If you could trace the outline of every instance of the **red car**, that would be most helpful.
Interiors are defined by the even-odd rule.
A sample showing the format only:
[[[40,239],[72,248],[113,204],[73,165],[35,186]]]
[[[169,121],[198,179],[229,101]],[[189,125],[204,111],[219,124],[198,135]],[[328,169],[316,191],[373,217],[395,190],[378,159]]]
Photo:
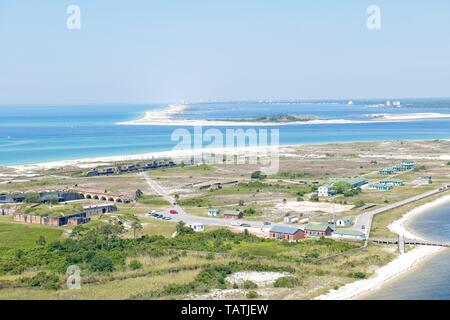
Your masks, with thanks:
[[[172,211],[171,209],[169,213],[172,214],[178,214],[178,212],[176,210],[172,209]]]

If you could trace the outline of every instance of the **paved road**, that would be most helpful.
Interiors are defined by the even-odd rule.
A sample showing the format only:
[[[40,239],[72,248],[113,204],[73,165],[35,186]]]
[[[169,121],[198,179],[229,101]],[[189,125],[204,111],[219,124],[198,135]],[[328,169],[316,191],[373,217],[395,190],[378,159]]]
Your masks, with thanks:
[[[191,215],[185,212],[183,208],[177,204],[172,205],[172,209],[176,210],[179,214],[174,215],[167,212],[161,212],[162,216],[169,217],[176,221],[182,221],[187,224],[196,223],[201,223],[205,225],[222,226],[226,227],[230,227],[232,223],[238,221],[221,218],[214,218]],[[155,181],[150,178],[146,172],[143,172],[139,175],[143,176],[149,186],[159,195],[172,204],[176,202],[174,198],[163,188]],[[264,225],[264,222],[258,221],[239,220],[239,223],[244,223],[250,225],[250,228],[255,228],[259,229],[263,228],[267,229],[273,226]]]
[[[371,228],[373,218],[375,215],[383,213],[387,211],[392,210],[405,205],[431,196],[442,192],[448,190],[448,187],[444,188],[441,187],[437,189],[426,192],[400,201],[390,205],[385,206],[381,208],[375,209],[362,214],[356,218],[355,224],[351,229],[360,231],[364,231],[369,236]],[[362,229],[363,225],[365,228],[364,230]]]
[[[374,216],[405,205],[445,191],[450,190],[450,183],[437,189],[429,191],[383,207],[372,210],[362,214],[357,217],[354,225],[349,229],[365,232],[367,237],[371,234],[370,233],[372,222]],[[169,217],[176,221],[183,221],[187,224],[196,223],[202,223],[205,225],[209,225],[230,227],[232,222],[237,222],[221,218],[213,218],[191,215],[185,212],[183,208],[178,205],[173,205],[172,208],[178,211],[178,215],[172,215],[167,212],[162,213],[164,216]],[[139,174],[142,175],[150,187],[158,194],[171,203],[175,203],[175,199],[163,188],[156,182],[148,177],[147,173],[144,172]],[[265,232],[270,226],[265,226],[263,222],[257,221],[240,220],[239,222],[248,224],[252,228],[256,228],[260,229],[265,228]],[[291,226],[293,225],[279,224],[275,224],[282,226]]]

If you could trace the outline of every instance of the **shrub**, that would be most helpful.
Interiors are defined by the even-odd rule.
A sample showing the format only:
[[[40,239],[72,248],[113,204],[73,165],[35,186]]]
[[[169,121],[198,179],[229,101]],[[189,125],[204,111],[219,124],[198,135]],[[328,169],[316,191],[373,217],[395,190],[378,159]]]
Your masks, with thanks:
[[[207,254],[206,257],[207,260],[214,260],[215,258],[215,254],[211,252]]]
[[[44,272],[39,272],[38,274],[30,278],[23,278],[22,277],[21,282],[28,285],[32,287],[37,287],[45,289],[52,289],[56,290],[60,287],[59,283],[59,279],[57,276],[48,274]]]
[[[112,272],[114,268],[112,260],[110,258],[102,256],[96,256],[91,260],[90,265],[90,270],[93,272]]]
[[[135,270],[139,269],[143,266],[142,265],[138,260],[132,260],[129,264],[130,269]]]
[[[258,297],[258,293],[255,291],[249,291],[248,293],[247,291],[246,297],[249,299],[254,299]]]
[[[362,200],[358,200],[357,202],[356,200],[355,206],[358,208],[363,207],[365,204],[366,203]]]
[[[362,272],[352,272],[354,273],[349,273],[348,276],[352,278],[361,279],[365,279],[367,277],[366,273]]]
[[[242,288],[245,289],[254,289],[258,287],[258,286],[255,282],[248,280],[247,280],[242,283]]]
[[[260,171],[256,171],[251,174],[251,179],[265,179],[267,176]]]
[[[293,288],[299,285],[300,283],[300,282],[297,277],[287,276],[286,277],[282,277],[277,279],[274,283],[274,287],[277,288]]]

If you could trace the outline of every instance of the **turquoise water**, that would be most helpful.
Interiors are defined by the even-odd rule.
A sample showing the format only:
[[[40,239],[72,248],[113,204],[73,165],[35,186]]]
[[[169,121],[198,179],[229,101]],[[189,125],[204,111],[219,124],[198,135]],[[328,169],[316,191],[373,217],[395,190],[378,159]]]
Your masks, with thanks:
[[[367,296],[368,299],[409,300],[450,300],[450,249],[446,249],[428,259],[409,272],[399,278],[387,284],[372,294]],[[416,217],[408,223],[407,227],[419,235],[435,240],[450,241],[450,201],[439,207],[428,211]]]
[[[99,105],[77,106],[0,106],[0,165],[22,164],[102,156],[125,155],[167,150],[171,150],[177,143],[170,138],[175,126],[117,126],[117,122],[133,120],[141,117],[147,111],[164,107],[168,104],[155,104],[153,105]],[[393,108],[379,107],[384,101],[369,100],[365,101],[354,101],[354,105],[348,105],[347,101],[274,102],[270,103],[246,102],[211,103],[193,104],[182,114],[175,116],[179,118],[200,119],[235,119],[274,114],[308,115],[328,119],[368,120],[366,114],[383,113],[416,113],[427,112],[450,113],[450,99],[434,99],[430,100],[403,100],[403,108]],[[395,123],[341,124],[280,126],[280,144],[304,144],[342,142],[394,140],[450,139],[450,119],[441,119]]]

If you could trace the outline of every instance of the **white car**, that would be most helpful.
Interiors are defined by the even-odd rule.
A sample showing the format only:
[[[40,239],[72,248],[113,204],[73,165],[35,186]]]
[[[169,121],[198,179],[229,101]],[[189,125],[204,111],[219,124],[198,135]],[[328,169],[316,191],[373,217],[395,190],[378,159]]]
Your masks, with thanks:
[[[242,226],[241,225],[241,223],[237,222],[233,222],[232,221],[231,226],[238,227]]]

